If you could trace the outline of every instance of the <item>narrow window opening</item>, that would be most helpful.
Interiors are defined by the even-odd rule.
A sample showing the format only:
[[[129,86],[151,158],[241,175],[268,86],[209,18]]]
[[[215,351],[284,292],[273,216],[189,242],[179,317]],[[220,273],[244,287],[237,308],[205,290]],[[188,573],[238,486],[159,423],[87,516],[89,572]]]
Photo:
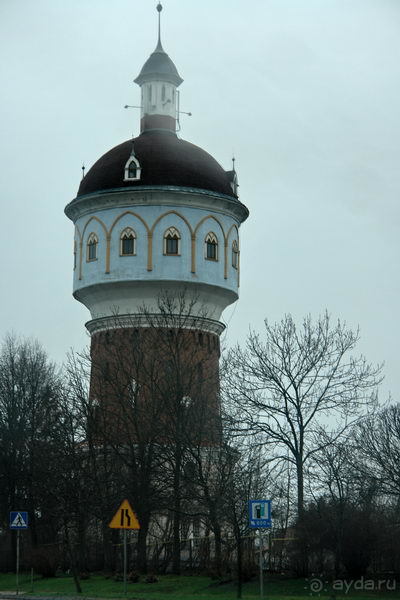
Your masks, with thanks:
[[[162,86],[162,99],[163,103],[165,101],[166,93],[166,89],[164,83]]]
[[[120,252],[121,256],[133,256],[136,252],[135,243],[136,239],[136,235],[134,231],[130,228],[125,228],[121,234],[120,239]]]
[[[98,239],[96,235],[97,234],[91,233],[88,239],[87,246],[87,261],[93,261],[97,259],[97,251]]]
[[[218,260],[218,241],[216,235],[211,232],[207,234],[205,241],[205,255],[206,259],[215,261]]]
[[[169,255],[179,255],[180,251],[180,235],[177,229],[171,226],[166,232],[164,236],[164,254]]]
[[[136,178],[137,176],[137,166],[134,160],[129,163],[128,172],[128,177],[131,178]]]

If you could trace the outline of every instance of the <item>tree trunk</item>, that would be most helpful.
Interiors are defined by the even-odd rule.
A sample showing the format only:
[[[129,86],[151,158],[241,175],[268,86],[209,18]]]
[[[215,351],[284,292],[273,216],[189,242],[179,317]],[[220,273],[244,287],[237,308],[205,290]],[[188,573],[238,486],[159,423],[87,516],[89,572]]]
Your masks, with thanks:
[[[297,485],[297,511],[298,515],[297,526],[297,537],[298,539],[297,544],[299,552],[299,575],[304,577],[308,575],[308,548],[307,533],[305,528],[304,515],[304,468],[303,461],[301,456],[296,456],[296,463]]]
[[[115,571],[116,564],[115,559],[115,543],[117,543],[117,536],[118,530],[110,529],[108,526],[108,521],[103,523],[103,551],[104,571],[111,572]]]
[[[148,514],[140,516],[140,528],[138,532],[137,553],[138,571],[143,574],[147,573],[147,539],[149,524],[149,515]]]
[[[222,549],[221,528],[219,523],[214,523],[213,529],[215,542],[215,570],[218,577],[222,575]]]
[[[173,541],[172,572],[177,575],[180,575],[180,555],[181,551],[180,536],[180,499],[179,494],[174,500],[173,529]]]
[[[297,506],[298,518],[299,522],[303,522],[304,512],[304,480],[303,463],[302,459],[299,455],[296,459],[297,488]]]
[[[86,525],[84,516],[81,514],[78,519],[77,536],[78,543],[77,556],[77,566],[79,571],[81,572],[87,569],[86,559],[87,555],[86,548]]]
[[[180,445],[178,440],[175,452],[174,478],[173,481],[173,527],[173,541],[172,572],[177,575],[180,575],[180,557],[181,551],[180,536],[181,514],[181,451]]]
[[[69,534],[68,525],[66,521],[64,523],[65,538],[69,556],[71,570],[72,572],[76,590],[77,593],[80,594],[82,593],[78,571],[76,563],[75,554],[71,543]]]

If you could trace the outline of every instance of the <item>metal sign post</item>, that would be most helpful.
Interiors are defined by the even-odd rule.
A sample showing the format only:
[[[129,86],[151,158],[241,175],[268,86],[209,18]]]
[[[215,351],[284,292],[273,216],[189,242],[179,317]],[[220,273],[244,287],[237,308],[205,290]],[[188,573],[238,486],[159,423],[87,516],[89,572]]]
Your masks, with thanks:
[[[261,500],[249,500],[249,528],[257,528],[259,532],[259,559],[260,581],[260,598],[263,600],[264,594],[263,562],[263,546],[262,529],[267,528],[271,528],[272,524],[271,513],[271,501],[263,499]]]
[[[20,555],[20,529],[28,529],[28,513],[25,511],[11,511],[9,514],[9,528],[17,531],[16,550],[16,595],[20,594],[19,593],[19,577]]]
[[[121,504],[117,511],[114,515],[109,525],[110,528],[119,529],[124,529],[123,548],[123,566],[124,594],[127,594],[127,529],[140,530],[140,524],[136,515],[126,498]]]
[[[16,595],[20,594],[19,593],[19,572],[20,552],[20,530],[17,530],[17,534],[16,553]]]
[[[124,593],[126,596],[127,592],[127,531],[128,530],[124,529],[124,546],[123,550],[124,554],[123,560],[124,580]]]
[[[260,580],[260,596],[261,600],[263,600],[264,595],[263,584],[263,556],[262,551],[263,547],[262,532],[261,528],[257,531],[259,531],[259,552],[260,550],[259,557],[259,566],[260,574],[259,572]]]

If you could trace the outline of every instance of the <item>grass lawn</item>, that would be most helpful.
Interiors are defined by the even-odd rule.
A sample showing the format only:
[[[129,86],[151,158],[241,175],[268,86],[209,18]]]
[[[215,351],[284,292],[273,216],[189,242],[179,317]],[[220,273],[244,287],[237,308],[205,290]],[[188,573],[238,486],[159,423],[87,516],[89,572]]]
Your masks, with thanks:
[[[151,584],[141,582],[127,585],[127,600],[233,600],[237,597],[235,584],[231,582],[222,584],[203,576],[180,576],[167,575],[158,577],[158,582]],[[400,600],[400,583],[396,586],[398,590],[390,591],[383,589],[379,591],[355,591],[350,589],[346,595],[344,590],[335,592],[330,584],[325,584],[320,593],[312,593],[309,582],[301,579],[288,579],[266,575],[264,591],[264,599],[283,600],[308,600],[319,597],[338,600],[368,600],[380,598],[388,600]],[[93,575],[87,580],[81,581],[82,591],[81,598],[124,598],[123,583],[107,579],[100,575]],[[33,583],[33,594],[40,596],[77,596],[72,577],[61,577],[46,579],[35,577]],[[247,600],[259,598],[259,588],[257,580],[244,584],[242,600]],[[15,591],[15,574],[0,574],[0,597],[2,591]],[[30,576],[26,574],[20,574],[20,590],[32,595]]]

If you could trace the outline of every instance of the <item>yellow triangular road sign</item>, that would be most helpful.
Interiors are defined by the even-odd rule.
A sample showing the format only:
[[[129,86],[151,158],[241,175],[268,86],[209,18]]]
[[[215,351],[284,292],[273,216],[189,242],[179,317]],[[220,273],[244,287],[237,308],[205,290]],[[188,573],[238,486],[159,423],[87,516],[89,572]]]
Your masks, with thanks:
[[[109,524],[109,528],[126,529],[132,529],[136,530],[141,528],[137,517],[135,513],[126,498],[121,504],[114,516]]]

